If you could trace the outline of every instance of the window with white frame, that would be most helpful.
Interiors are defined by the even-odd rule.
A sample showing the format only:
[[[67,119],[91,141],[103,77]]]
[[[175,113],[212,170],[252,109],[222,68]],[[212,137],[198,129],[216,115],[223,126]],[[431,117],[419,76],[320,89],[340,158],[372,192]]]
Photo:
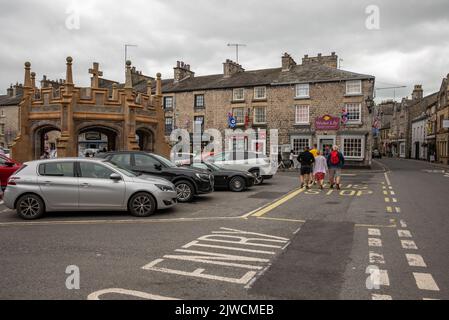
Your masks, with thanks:
[[[244,99],[244,88],[236,88],[238,89],[233,89],[233,101],[243,101]]]
[[[362,84],[361,80],[355,80],[351,81],[346,81],[346,94],[350,95],[361,94],[362,92]]]
[[[302,152],[304,151],[305,147],[310,147],[310,138],[308,137],[292,137],[291,141],[291,145],[292,149],[294,152],[294,154],[298,155]]]
[[[342,149],[344,157],[350,159],[360,159],[360,160],[364,158],[364,152],[365,138],[362,136],[349,136],[345,137],[342,137],[343,147]]]
[[[244,122],[244,108],[242,107],[238,107],[240,108],[233,108],[233,117],[235,118],[236,122],[236,124],[243,124]]]
[[[166,117],[165,120],[165,133],[166,135],[170,135],[173,129],[173,118],[169,117]]]
[[[266,87],[255,87],[254,90],[254,99],[266,99]]]
[[[309,106],[307,105],[297,105],[295,109],[295,123],[298,124],[308,124],[310,123],[309,116]]]
[[[295,97],[298,98],[308,98],[309,96],[309,84],[297,84],[295,87]]]
[[[261,124],[266,123],[266,108],[264,107],[255,107],[254,110],[254,123],[257,124]]]
[[[347,121],[349,124],[354,123],[360,123],[362,122],[361,109],[361,104],[359,103],[350,103],[345,105],[345,109],[347,113]]]
[[[194,96],[194,107],[197,108],[204,108],[205,106],[204,99],[204,95],[202,94],[198,94]]]
[[[173,97],[171,96],[166,96],[168,97],[164,97],[163,102],[164,105],[164,109],[172,109],[173,107]]]

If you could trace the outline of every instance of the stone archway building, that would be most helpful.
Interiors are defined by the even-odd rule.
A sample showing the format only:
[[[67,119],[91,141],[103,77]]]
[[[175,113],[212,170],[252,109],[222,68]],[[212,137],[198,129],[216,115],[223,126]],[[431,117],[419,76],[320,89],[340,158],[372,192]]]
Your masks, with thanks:
[[[19,133],[12,146],[12,155],[15,160],[22,162],[36,159],[38,141],[46,130],[60,130],[61,135],[57,143],[57,157],[78,157],[78,138],[80,134],[89,130],[95,130],[106,133],[114,142],[109,145],[116,150],[145,150],[168,156],[171,150],[164,137],[164,112],[162,107],[161,76],[158,72],[156,79],[156,92],[152,95],[152,78],[138,79],[141,90],[136,90],[133,86],[136,74],[135,69],[131,67],[131,61],[126,61],[126,81],[124,85],[120,85],[111,81],[108,87],[99,87],[101,74],[98,63],[94,63],[94,68],[89,70],[92,75],[91,87],[86,88],[76,87],[73,82],[72,69],[72,58],[68,56],[66,66],[66,79],[58,88],[50,87],[37,88],[35,82],[35,74],[30,72],[31,66],[30,62],[25,63],[25,80],[23,90],[23,98],[19,105]]]

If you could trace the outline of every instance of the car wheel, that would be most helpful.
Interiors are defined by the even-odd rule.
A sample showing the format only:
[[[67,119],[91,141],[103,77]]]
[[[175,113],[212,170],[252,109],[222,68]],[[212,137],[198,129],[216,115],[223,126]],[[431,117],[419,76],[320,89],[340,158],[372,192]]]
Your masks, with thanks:
[[[31,194],[27,194],[19,198],[16,205],[16,210],[18,215],[22,218],[27,220],[31,220],[40,218],[45,212],[44,204],[41,198],[36,195]]]
[[[195,194],[193,185],[190,182],[186,181],[179,181],[174,184],[177,194],[177,200],[182,203],[189,202],[193,199],[194,195]]]
[[[258,185],[262,184],[264,180],[262,176],[260,175],[260,171],[258,170],[254,170],[250,171],[251,175],[252,173],[255,179],[254,182],[254,185]]]
[[[230,182],[229,183],[229,189],[234,192],[239,192],[243,191],[246,187],[246,185],[245,180],[241,177],[237,176],[237,177],[232,178]]]
[[[151,215],[155,212],[156,208],[156,203],[154,199],[150,194],[143,192],[135,194],[130,200],[129,203],[129,211],[133,216],[142,217],[146,217]]]

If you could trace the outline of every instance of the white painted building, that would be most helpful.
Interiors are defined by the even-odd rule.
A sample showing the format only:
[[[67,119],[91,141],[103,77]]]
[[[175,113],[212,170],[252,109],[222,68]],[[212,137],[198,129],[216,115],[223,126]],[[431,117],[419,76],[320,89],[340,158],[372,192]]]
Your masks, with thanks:
[[[427,156],[428,152],[427,147],[427,134],[426,130],[427,126],[427,115],[423,115],[419,117],[412,120],[412,129],[411,127],[412,132],[411,156],[412,159],[427,160]]]

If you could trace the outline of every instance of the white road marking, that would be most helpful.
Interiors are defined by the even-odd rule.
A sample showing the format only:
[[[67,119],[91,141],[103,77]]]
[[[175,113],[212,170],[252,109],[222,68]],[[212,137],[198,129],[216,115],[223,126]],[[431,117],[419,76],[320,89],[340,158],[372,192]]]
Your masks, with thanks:
[[[247,252],[273,255],[276,253],[272,251],[267,251],[248,249],[231,247],[225,246],[202,244],[195,240],[181,247],[186,249],[191,247],[193,246],[197,246],[209,248],[214,248],[227,250],[231,250]]]
[[[421,255],[415,254],[406,254],[406,256],[409,266],[416,267],[427,267],[427,266],[423,259]]]
[[[385,195],[388,195],[388,192],[387,191],[383,191],[384,196]]]
[[[385,260],[383,255],[378,253],[372,252],[370,250],[369,254],[369,258],[370,264],[385,264]]]
[[[389,295],[373,294],[372,295],[372,300],[392,300],[392,297]]]
[[[440,290],[433,278],[431,274],[425,273],[413,273],[417,285],[419,289],[424,290],[434,291],[438,291]]]
[[[218,242],[236,244],[240,244],[244,245],[255,246],[270,248],[282,248],[282,246],[265,244],[261,243],[254,243],[250,241],[265,241],[270,242],[285,243],[285,240],[267,239],[253,238],[249,238],[238,236],[226,235],[220,234],[215,235],[208,235],[197,238],[201,241]],[[230,239],[235,239],[238,241],[233,241]]]
[[[373,238],[368,238],[368,245],[371,247],[382,247],[382,243],[381,239]]]
[[[92,293],[88,295],[87,299],[90,300],[100,300],[100,296],[104,295],[105,294],[119,294],[123,295],[136,297],[145,299],[150,300],[180,300],[180,299],[162,296],[139,291],[131,290],[116,288],[112,288],[110,289],[106,289],[97,291]]]
[[[410,249],[417,250],[418,248],[413,240],[401,240],[401,242],[402,248],[406,249]]]
[[[393,208],[391,206],[387,206],[386,208],[388,213],[392,213],[393,212]]]
[[[381,231],[379,229],[369,228],[368,231],[368,235],[373,236],[381,236]]]
[[[386,203],[389,203],[390,201],[390,199],[386,197],[385,200]]]
[[[395,207],[395,209],[397,213],[401,213],[401,208],[399,207]]]
[[[395,198],[392,198],[392,200],[395,204],[396,203],[399,201]]]
[[[388,275],[388,271],[386,270],[379,270],[379,284],[382,286],[390,286],[389,276]]]
[[[387,173],[386,171],[384,174],[385,175],[385,179],[387,183],[388,186],[391,186],[391,183]]]
[[[289,239],[284,237],[275,236],[266,234],[252,232],[244,231],[236,229],[227,228],[221,227],[220,230],[225,230],[223,231],[213,231],[212,233],[217,234],[215,233],[224,234],[243,234],[250,235],[261,236],[266,238],[270,238],[285,241],[283,242],[289,241]]]
[[[392,195],[395,195],[395,192],[394,191],[390,191],[391,196]]]
[[[407,228],[407,225],[405,221],[404,220],[400,220],[400,224],[402,228]]]
[[[398,236],[401,238],[412,238],[412,235],[410,231],[406,230],[397,230]]]
[[[233,278],[220,276],[204,273],[206,270],[202,268],[198,268],[191,272],[179,270],[160,267],[155,266],[164,261],[164,259],[157,259],[141,268],[141,269],[152,271],[156,271],[160,272],[185,276],[195,277],[207,279],[238,284],[246,284],[258,273],[255,271],[249,271],[244,274],[241,278]]]
[[[301,227],[298,228],[298,229],[293,232],[293,234],[297,235],[296,234],[301,230]]]

